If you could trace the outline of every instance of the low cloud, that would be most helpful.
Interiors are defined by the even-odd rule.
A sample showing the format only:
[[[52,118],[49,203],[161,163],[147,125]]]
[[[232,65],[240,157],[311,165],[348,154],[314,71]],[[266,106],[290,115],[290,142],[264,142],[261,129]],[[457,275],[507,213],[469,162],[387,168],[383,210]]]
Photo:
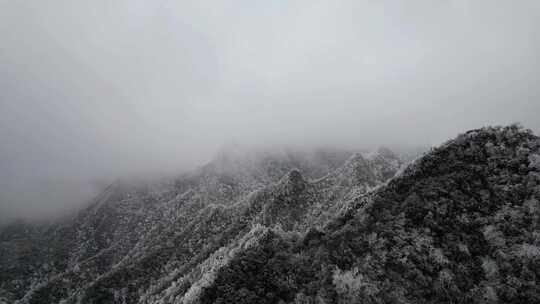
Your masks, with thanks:
[[[94,194],[101,184],[119,177],[179,173],[206,162],[224,142],[235,141],[252,145],[284,145],[357,147],[434,145],[464,130],[490,124],[521,123],[537,132],[540,128],[540,86],[540,7],[537,1],[410,1],[400,4],[388,1],[157,1],[93,1],[86,3],[67,1],[41,2],[23,1],[2,1],[0,10],[0,217],[52,215],[75,208]]]

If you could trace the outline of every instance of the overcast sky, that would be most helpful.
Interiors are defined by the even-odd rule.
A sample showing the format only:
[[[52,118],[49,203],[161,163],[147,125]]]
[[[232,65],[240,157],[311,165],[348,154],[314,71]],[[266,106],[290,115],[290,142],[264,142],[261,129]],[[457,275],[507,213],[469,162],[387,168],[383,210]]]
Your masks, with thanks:
[[[219,146],[231,140],[251,144],[331,145],[352,147],[384,145],[434,145],[463,131],[485,125],[519,122],[536,132],[540,131],[540,1],[451,0],[397,1],[293,1],[277,0],[209,1],[146,1],[136,0],[50,1],[0,0],[0,219],[14,216],[56,214],[61,206],[74,206],[94,194],[93,182],[122,176],[180,172],[208,160]]]

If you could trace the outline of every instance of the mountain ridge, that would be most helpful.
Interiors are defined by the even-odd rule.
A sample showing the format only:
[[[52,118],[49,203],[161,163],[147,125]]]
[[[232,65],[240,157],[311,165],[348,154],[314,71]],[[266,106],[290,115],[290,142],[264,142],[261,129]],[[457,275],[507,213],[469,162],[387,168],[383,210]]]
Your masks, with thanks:
[[[320,173],[315,167],[291,157],[286,160],[267,158],[254,167],[252,161],[240,175],[229,174],[228,170],[214,170],[215,164],[202,168],[200,172],[150,190],[110,191],[98,209],[89,209],[70,226],[53,228],[60,236],[52,239],[58,249],[46,258],[34,262],[58,261],[59,265],[37,271],[1,266],[8,270],[34,273],[37,277],[22,291],[10,284],[9,275],[2,274],[0,289],[10,288],[15,294],[3,292],[0,296],[18,299],[17,303],[224,303],[495,303],[531,303],[540,299],[537,281],[540,276],[540,140],[532,132],[514,125],[506,127],[490,127],[468,131],[430,151],[404,168],[396,154],[383,149],[372,155],[349,154],[340,166],[319,177],[301,172],[299,165]],[[2,250],[17,262],[20,258],[9,239],[1,232]],[[77,250],[69,251],[60,241],[76,246]],[[52,248],[42,242],[35,247]],[[285,172],[281,177],[274,172]]]
[[[540,296],[540,291],[536,280],[540,267],[540,219],[538,158],[540,143],[539,138],[514,126],[502,128],[485,128],[468,132],[427,154],[381,188],[353,199],[344,211],[321,230],[310,232],[298,242],[287,242],[275,234],[275,239],[258,248],[249,250],[222,270],[213,283],[199,299],[199,303],[276,303],[280,301],[294,303],[464,303],[536,303]]]
[[[107,282],[121,276],[142,276],[133,266],[138,262],[150,269],[157,267],[155,272],[143,276],[158,278],[175,267],[194,267],[214,251],[248,232],[252,224],[263,223],[270,225],[281,225],[287,229],[304,229],[321,214],[311,214],[317,209],[311,207],[325,195],[322,191],[336,186],[331,183],[315,186],[313,179],[304,180],[298,166],[317,178],[318,164],[333,171],[336,164],[331,152],[325,151],[316,156],[303,157],[296,154],[270,155],[248,160],[246,166],[237,173],[238,167],[221,164],[223,157],[219,158],[195,172],[184,175],[178,179],[153,186],[142,183],[132,185],[119,182],[106,189],[93,203],[70,222],[54,225],[39,233],[47,241],[35,245],[53,251],[56,258],[47,255],[42,259],[32,261],[37,265],[54,261],[52,272],[46,269],[37,271],[32,267],[28,270],[37,274],[36,280],[31,278],[30,289],[19,302],[24,303],[54,302],[64,298],[75,302],[79,296],[68,296],[85,289],[97,288],[95,280]],[[281,205],[286,199],[303,192],[310,203],[292,213],[287,211],[296,210],[294,205]],[[330,205],[339,205],[339,198],[345,191],[339,190],[330,201]],[[154,284],[144,279],[133,279],[143,286]],[[343,159],[348,155],[337,151],[337,159]],[[213,245],[205,250],[200,246],[200,242]],[[279,178],[275,170],[288,173]],[[218,233],[221,226],[229,229],[224,233]],[[58,249],[51,248],[49,243],[58,243]],[[239,161],[228,157],[227,162]],[[12,274],[13,269],[2,265]],[[283,217],[274,213],[285,212]],[[196,265],[186,266],[186,262]],[[2,279],[4,285],[9,280]],[[312,211],[307,218],[308,209]],[[21,289],[14,286],[12,290]]]

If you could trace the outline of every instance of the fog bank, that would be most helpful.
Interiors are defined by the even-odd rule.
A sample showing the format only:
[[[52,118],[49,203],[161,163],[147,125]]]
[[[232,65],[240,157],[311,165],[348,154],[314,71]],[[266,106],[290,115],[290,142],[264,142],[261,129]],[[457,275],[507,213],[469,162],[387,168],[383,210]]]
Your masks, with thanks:
[[[380,145],[413,147],[435,145],[465,130],[486,125],[519,122],[536,132],[540,131],[540,55],[540,3],[534,0],[513,2],[488,0],[416,1],[174,1],[110,0],[82,2],[62,0],[45,2],[20,0],[0,2],[0,218],[49,216],[75,209],[108,182],[119,177],[170,174],[182,172],[208,161],[221,146],[232,141],[248,145],[334,146],[348,148],[368,148]]]

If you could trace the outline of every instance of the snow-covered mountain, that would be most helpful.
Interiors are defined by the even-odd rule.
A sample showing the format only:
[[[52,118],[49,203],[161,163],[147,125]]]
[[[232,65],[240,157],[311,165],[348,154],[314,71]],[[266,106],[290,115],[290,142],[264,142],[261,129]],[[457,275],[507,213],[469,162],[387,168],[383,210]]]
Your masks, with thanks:
[[[314,153],[251,153],[222,151],[210,164],[176,179],[157,183],[116,183],[103,192],[89,207],[73,218],[53,225],[37,226],[18,222],[0,231],[0,296],[8,303],[384,303],[540,303],[540,139],[529,131],[511,126],[469,131],[420,157],[405,168],[400,158],[387,149],[362,154],[327,150]]]
[[[109,187],[87,208],[71,219],[52,225],[36,226],[23,223],[15,223],[3,229],[0,235],[2,259],[0,263],[0,286],[3,298],[20,303],[57,303],[61,301],[91,303],[122,303],[151,303],[169,290],[169,298],[182,296],[193,283],[200,279],[203,264],[219,251],[241,241],[254,226],[279,227],[285,231],[305,232],[309,227],[321,227],[350,199],[380,184],[399,168],[401,161],[392,154],[375,153],[365,160],[360,154],[334,150],[318,150],[314,152],[249,152],[228,149],[220,152],[213,161],[197,170],[174,179],[155,183],[135,182],[118,182]]]

